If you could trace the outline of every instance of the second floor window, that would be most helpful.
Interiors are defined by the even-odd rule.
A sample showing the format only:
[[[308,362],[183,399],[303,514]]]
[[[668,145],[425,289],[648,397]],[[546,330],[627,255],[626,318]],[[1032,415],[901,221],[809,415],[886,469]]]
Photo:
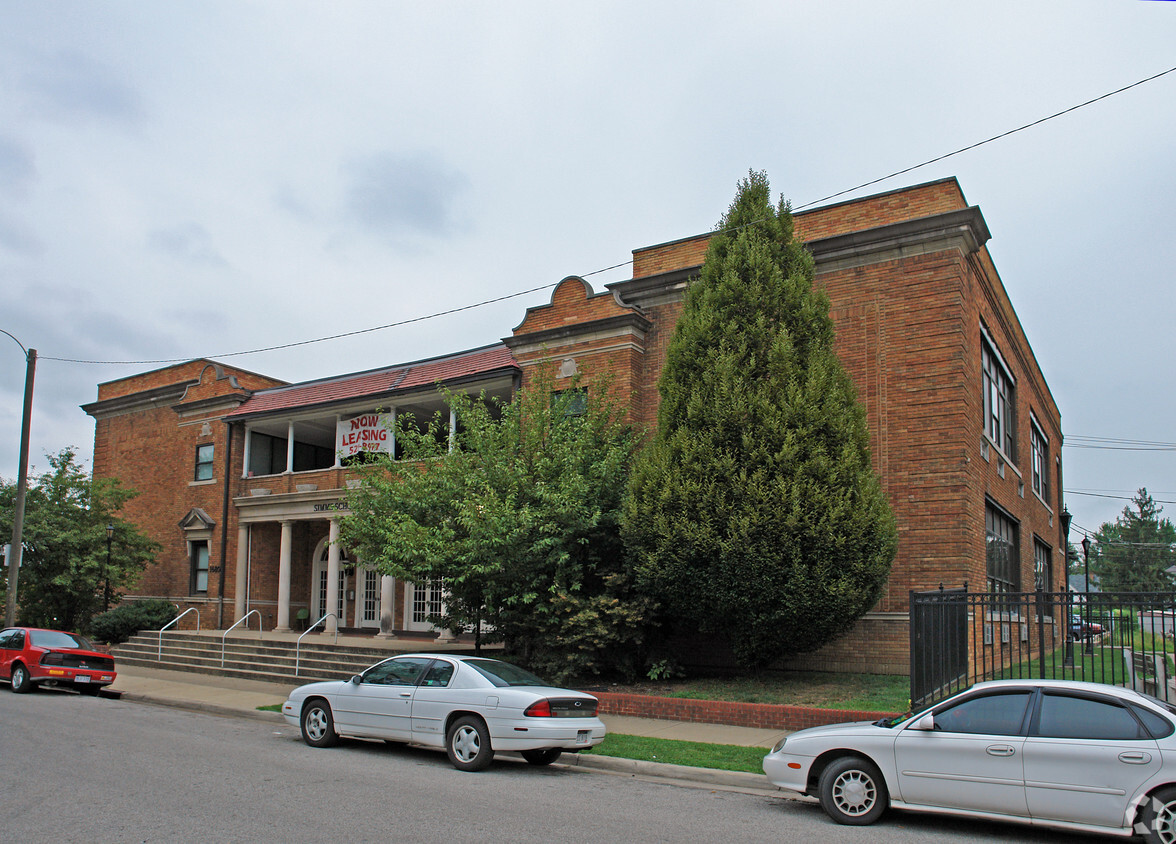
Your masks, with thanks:
[[[1015,463],[1016,458],[1014,382],[985,334],[981,341],[982,363],[984,430],[987,435],[1008,460]]]
[[[1044,502],[1049,503],[1048,464],[1048,441],[1036,424],[1031,424],[1030,431],[1032,460],[1031,458],[1032,486],[1033,490]]]
[[[213,476],[214,444],[203,444],[196,447],[195,473],[195,480],[211,480]]]

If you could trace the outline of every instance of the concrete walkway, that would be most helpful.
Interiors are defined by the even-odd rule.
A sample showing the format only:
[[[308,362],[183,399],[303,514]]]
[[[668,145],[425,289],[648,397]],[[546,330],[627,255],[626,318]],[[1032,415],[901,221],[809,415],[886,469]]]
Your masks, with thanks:
[[[125,665],[119,665],[116,682],[109,688],[124,700],[177,707],[223,715],[251,718],[285,724],[278,712],[258,711],[258,707],[282,703],[297,684],[282,684]],[[610,733],[721,744],[768,748],[787,733],[780,731],[608,715],[601,715]],[[730,772],[588,755],[564,754],[561,763],[631,775],[689,781],[700,784],[745,790],[769,790],[778,794],[762,774]]]

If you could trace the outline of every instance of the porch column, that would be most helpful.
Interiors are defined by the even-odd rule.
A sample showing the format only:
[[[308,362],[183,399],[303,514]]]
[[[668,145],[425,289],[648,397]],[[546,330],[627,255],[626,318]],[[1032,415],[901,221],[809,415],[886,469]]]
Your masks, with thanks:
[[[335,414],[335,432],[334,436],[335,442],[335,458],[331,468],[337,469],[341,467],[341,450],[339,447],[339,432],[341,424],[341,414]]]
[[[291,559],[292,555],[292,540],[293,522],[282,520],[280,546],[277,619],[275,628],[275,632],[290,632]]]
[[[294,469],[294,452],[295,448],[294,437],[294,424],[292,420],[288,424],[287,453],[287,458],[286,473],[293,473]]]
[[[339,624],[338,614],[339,596],[340,550],[338,541],[339,537],[339,523],[337,519],[330,519],[329,524],[328,549],[328,563],[326,593],[326,611],[328,615],[323,626],[323,635],[334,635],[337,631]]]
[[[392,576],[382,575],[380,586],[381,590],[380,629],[376,636],[377,638],[392,639],[398,638],[394,632],[394,606],[395,580]]]
[[[235,619],[242,619],[246,611],[246,605],[248,594],[248,568],[250,529],[248,525],[240,525],[238,529],[236,571],[234,594],[234,611]]]

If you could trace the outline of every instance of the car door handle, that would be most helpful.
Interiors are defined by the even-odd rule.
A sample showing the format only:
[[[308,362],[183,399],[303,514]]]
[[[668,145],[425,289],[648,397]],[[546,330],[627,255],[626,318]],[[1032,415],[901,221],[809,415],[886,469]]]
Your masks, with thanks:
[[[1008,745],[992,745],[985,748],[988,755],[1003,757],[1013,756],[1015,753],[1015,748]]]
[[[1118,759],[1122,762],[1129,764],[1148,764],[1151,760],[1151,754],[1139,751],[1125,752],[1119,754]]]
[[[400,692],[400,696],[404,698],[411,698],[413,693],[410,691],[406,691],[408,692]]]

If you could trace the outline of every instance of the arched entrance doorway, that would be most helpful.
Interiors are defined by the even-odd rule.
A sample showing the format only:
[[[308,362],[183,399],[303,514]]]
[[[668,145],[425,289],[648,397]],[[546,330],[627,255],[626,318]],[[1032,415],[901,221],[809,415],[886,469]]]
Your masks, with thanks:
[[[325,537],[316,547],[313,558],[310,602],[312,622],[317,620],[333,609],[337,616],[339,627],[362,628],[378,630],[380,626],[380,578],[379,573],[361,566],[344,547],[339,548],[339,593],[338,606],[329,609],[326,604],[329,542]]]

